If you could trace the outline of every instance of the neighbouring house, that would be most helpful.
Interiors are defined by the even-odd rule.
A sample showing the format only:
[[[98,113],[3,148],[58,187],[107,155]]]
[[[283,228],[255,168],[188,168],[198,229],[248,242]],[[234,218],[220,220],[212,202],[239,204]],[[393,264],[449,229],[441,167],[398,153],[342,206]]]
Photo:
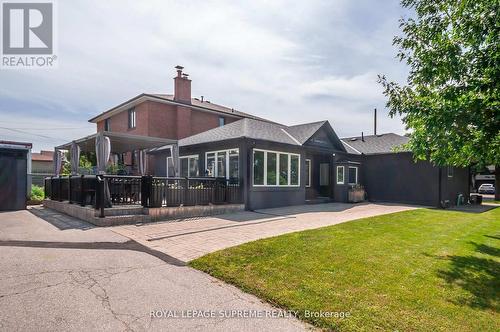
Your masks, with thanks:
[[[30,192],[31,185],[31,181],[28,175],[31,173],[31,158],[30,158],[32,143],[5,141],[0,141],[0,211],[5,210],[18,210],[26,208],[27,198]]]
[[[43,186],[44,178],[53,174],[54,170],[54,165],[53,161],[54,157],[54,151],[41,150],[39,153],[35,152],[31,153],[31,174],[32,184],[40,186]]]
[[[97,133],[60,146],[55,150],[68,150],[78,145],[78,151],[96,151],[97,141],[104,137],[109,138],[111,158],[106,162],[125,165],[124,175],[140,175],[144,177],[109,177],[111,200],[120,204],[161,205],[209,202],[203,195],[208,193],[209,185],[206,179],[223,179],[228,187],[238,188],[238,195],[225,195],[226,202],[238,202],[250,210],[315,202],[337,201],[344,202],[367,199],[375,201],[397,202],[438,206],[447,201],[452,205],[456,203],[459,194],[469,196],[469,170],[452,167],[436,167],[425,161],[414,162],[411,152],[394,150],[408,141],[406,137],[390,133],[379,135],[344,138],[340,139],[328,121],[323,121],[289,126],[275,122],[191,96],[191,81],[178,65],[173,94],[141,94],[89,120],[97,125]],[[52,183],[60,191],[65,186],[75,188],[70,182],[63,185]],[[182,195],[172,202],[168,195]],[[87,187],[83,179],[74,185]],[[179,193],[181,188],[192,190]],[[87,203],[82,197],[82,206]],[[178,179],[175,183],[167,179]]]

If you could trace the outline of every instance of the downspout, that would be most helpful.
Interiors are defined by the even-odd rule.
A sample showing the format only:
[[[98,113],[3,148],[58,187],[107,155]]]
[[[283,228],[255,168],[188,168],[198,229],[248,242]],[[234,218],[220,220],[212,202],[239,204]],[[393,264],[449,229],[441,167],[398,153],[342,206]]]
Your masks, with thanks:
[[[441,203],[442,199],[442,169],[439,165],[438,168],[438,208],[442,207]]]

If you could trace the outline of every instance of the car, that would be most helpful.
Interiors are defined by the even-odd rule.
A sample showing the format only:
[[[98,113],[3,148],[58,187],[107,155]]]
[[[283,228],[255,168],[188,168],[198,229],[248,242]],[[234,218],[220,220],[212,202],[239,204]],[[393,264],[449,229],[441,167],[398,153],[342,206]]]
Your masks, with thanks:
[[[493,184],[482,184],[478,189],[478,193],[483,194],[495,194],[495,188]]]

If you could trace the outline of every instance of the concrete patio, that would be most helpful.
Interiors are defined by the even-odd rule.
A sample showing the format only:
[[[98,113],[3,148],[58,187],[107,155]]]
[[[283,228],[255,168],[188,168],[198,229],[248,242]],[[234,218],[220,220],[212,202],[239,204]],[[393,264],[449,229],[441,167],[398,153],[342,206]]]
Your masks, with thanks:
[[[253,212],[248,211],[206,218],[196,218],[188,220],[152,223],[150,224],[118,226],[110,228],[115,232],[134,240],[143,245],[185,262],[195,259],[211,252],[238,245],[247,242],[293,232],[333,225],[355,219],[409,210],[419,208],[414,206],[391,204],[378,204],[370,203],[356,204],[331,203],[327,204],[307,205],[261,210]]]

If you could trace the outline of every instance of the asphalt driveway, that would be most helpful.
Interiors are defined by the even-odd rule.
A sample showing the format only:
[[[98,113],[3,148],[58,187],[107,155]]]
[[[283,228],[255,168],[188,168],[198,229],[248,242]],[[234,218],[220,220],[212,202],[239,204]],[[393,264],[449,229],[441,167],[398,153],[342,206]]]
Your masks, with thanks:
[[[253,296],[244,293],[203,273],[187,267],[180,261],[170,256],[143,246],[107,228],[95,228],[88,224],[50,210],[36,209],[33,214],[28,211],[8,212],[0,213],[0,331],[66,331],[70,330],[101,331],[186,331],[229,331],[285,330],[301,331],[310,328],[294,318],[281,318],[275,309]],[[259,312],[259,318],[242,318],[243,314]]]

